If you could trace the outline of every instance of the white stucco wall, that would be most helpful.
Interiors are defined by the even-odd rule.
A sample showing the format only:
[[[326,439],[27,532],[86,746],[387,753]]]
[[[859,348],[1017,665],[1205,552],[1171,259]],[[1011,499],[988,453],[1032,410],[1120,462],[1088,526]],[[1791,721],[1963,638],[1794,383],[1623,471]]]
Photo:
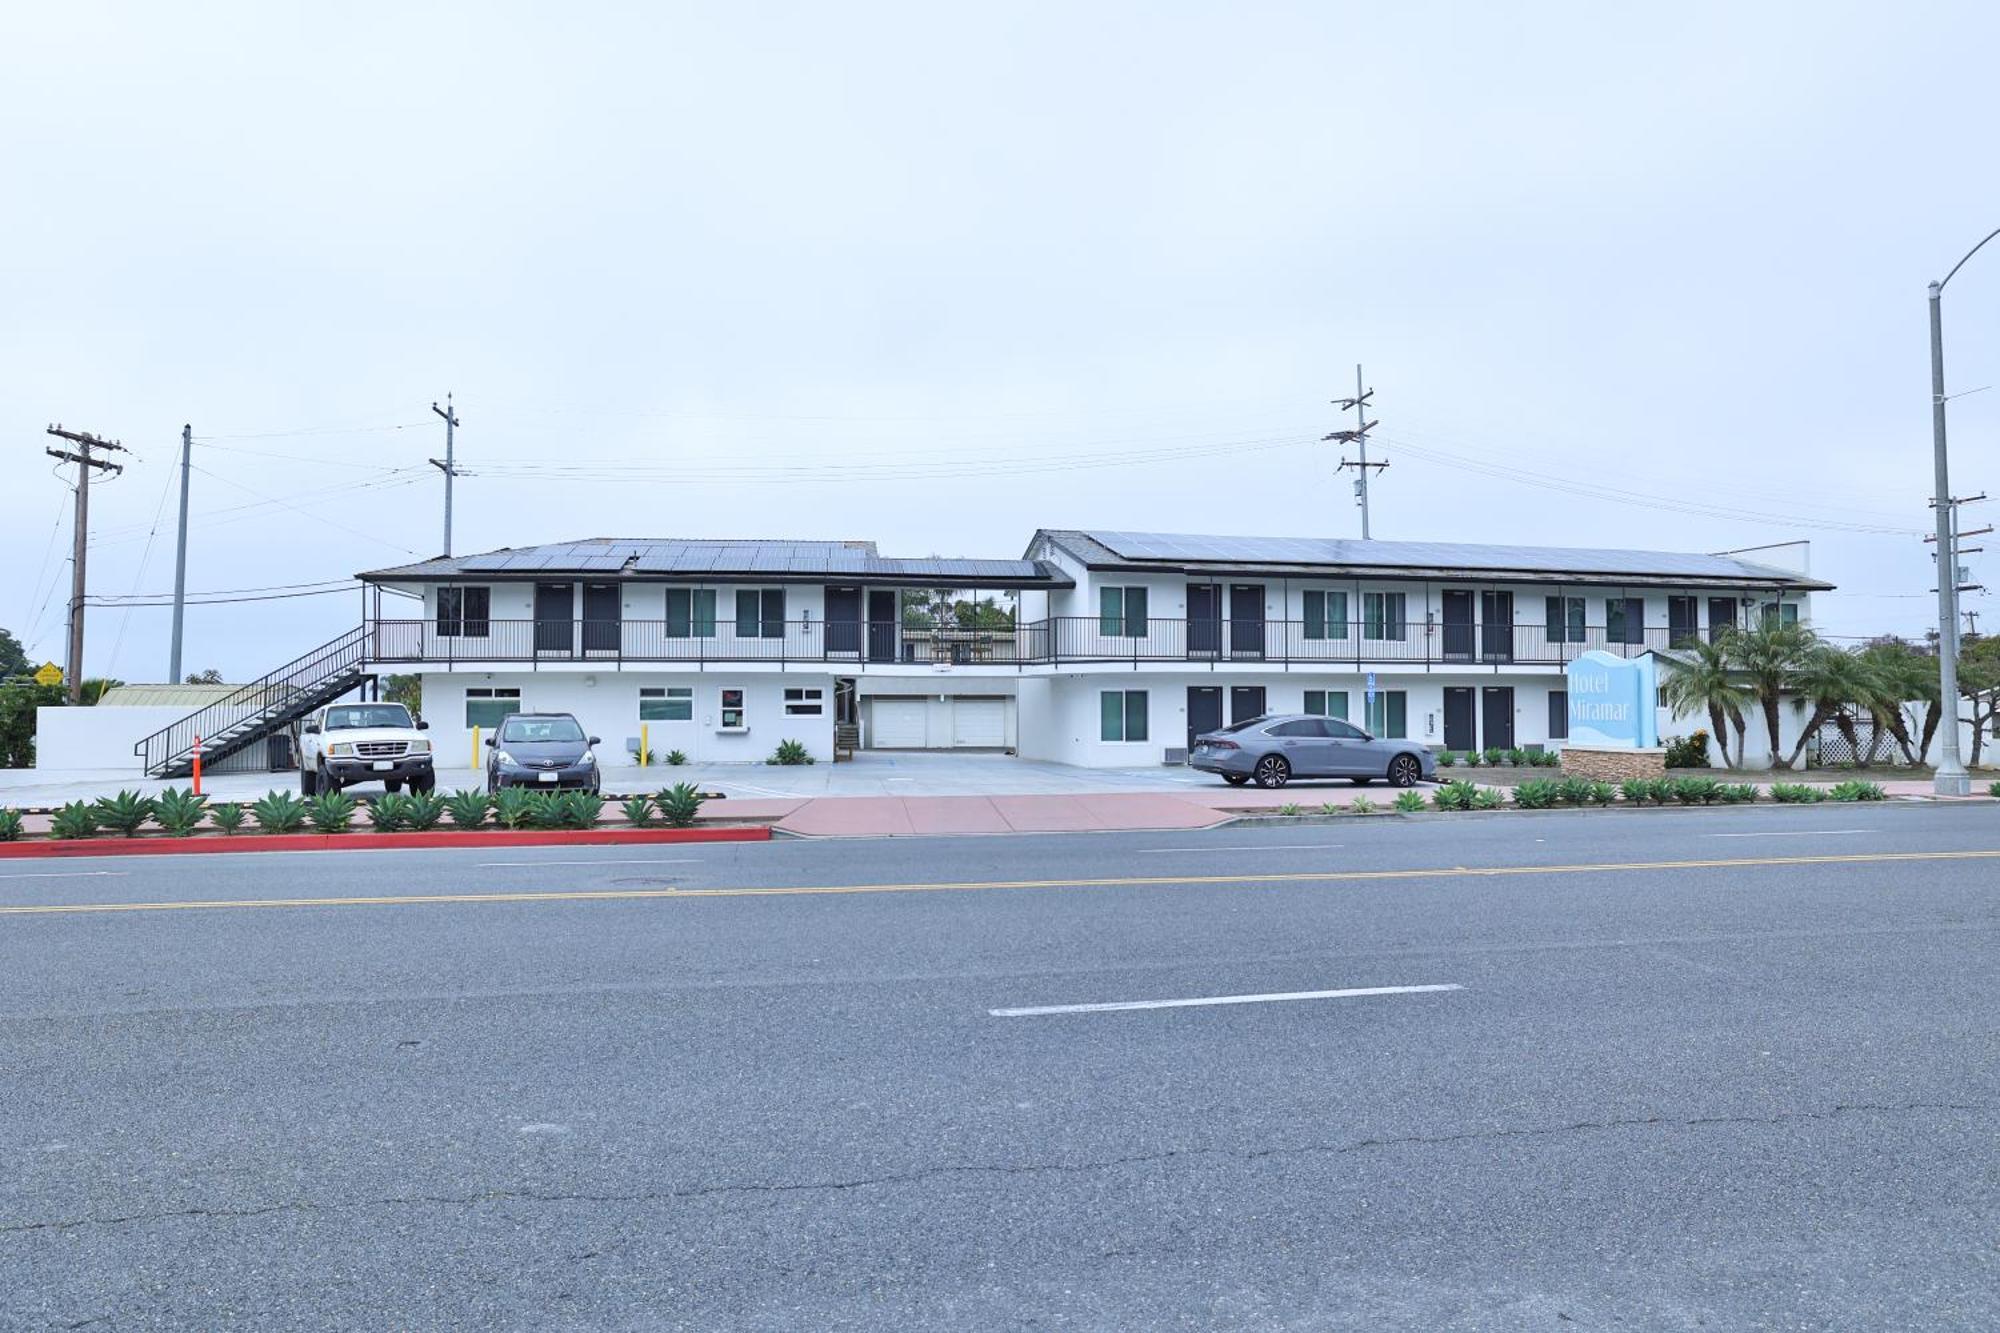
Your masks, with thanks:
[[[140,740],[187,717],[194,709],[184,706],[58,706],[37,708],[36,769],[40,771],[130,771],[134,777],[143,776],[142,764],[132,748]],[[227,758],[203,764],[206,772],[264,771],[268,769],[266,742],[260,741]]]
[[[656,757],[678,748],[693,761],[762,763],[784,739],[800,740],[821,763],[833,760],[834,676],[795,672],[734,675],[720,668],[704,672],[465,672],[425,674],[423,715],[430,723],[441,766],[483,766],[483,756],[474,763],[473,729],[466,723],[465,699],[467,687],[519,688],[521,711],[567,712],[575,715],[588,733],[602,738],[601,763],[627,763],[627,740],[640,736],[639,689],[677,686],[693,688],[693,717],[687,722],[645,722],[646,740]],[[743,689],[747,730],[739,734],[719,732],[722,690]],[[820,716],[787,715],[783,696],[786,688],[820,688]]]

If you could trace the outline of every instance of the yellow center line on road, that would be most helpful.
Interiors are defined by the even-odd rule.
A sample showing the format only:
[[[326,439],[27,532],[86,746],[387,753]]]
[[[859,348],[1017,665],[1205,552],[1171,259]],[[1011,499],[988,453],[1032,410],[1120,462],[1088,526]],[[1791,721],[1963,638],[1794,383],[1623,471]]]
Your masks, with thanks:
[[[195,910],[567,902],[1111,887],[1230,886],[1589,874],[1623,872],[1925,862],[2000,858],[2000,849],[1982,850],[1839,854],[1633,862],[1302,872],[1256,874],[1057,878],[1053,879],[792,886],[547,891],[99,903],[0,906],[0,916],[44,915]]]

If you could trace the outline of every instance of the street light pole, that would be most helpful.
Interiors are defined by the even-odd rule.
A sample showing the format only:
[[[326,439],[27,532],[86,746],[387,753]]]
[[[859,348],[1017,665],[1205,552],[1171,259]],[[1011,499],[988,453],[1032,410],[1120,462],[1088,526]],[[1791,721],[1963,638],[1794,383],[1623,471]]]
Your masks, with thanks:
[[[1933,426],[1939,634],[1941,732],[1939,760],[1934,775],[1934,793],[1941,796],[1969,796],[1972,784],[1960,754],[1957,669],[1958,623],[1957,598],[1958,572],[1953,501],[1948,474],[1946,407],[1942,341],[1941,298],[1943,289],[1961,267],[2000,231],[1995,229],[1974,246],[1941,280],[1930,283],[1928,289],[1932,382],[1932,422]]]

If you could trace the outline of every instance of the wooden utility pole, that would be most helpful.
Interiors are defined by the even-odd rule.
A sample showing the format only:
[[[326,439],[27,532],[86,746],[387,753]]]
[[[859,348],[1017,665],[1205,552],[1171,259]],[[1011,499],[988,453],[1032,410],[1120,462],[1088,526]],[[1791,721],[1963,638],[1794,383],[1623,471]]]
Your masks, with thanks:
[[[104,440],[88,433],[68,430],[59,425],[51,425],[45,433],[76,445],[76,451],[45,447],[45,452],[58,459],[78,465],[73,528],[72,591],[69,608],[67,659],[66,670],[69,702],[74,705],[81,702],[83,675],[83,657],[89,488],[92,472],[103,471],[114,475],[122,472],[122,465],[91,456],[93,450],[128,452],[119,442]]]

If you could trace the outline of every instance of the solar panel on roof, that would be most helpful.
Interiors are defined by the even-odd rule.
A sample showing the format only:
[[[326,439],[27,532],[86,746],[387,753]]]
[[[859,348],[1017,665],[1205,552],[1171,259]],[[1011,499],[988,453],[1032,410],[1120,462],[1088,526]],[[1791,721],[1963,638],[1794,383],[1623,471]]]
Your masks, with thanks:
[[[1458,543],[1404,542],[1282,537],[1090,532],[1085,535],[1124,559],[1396,567],[1510,570],[1556,573],[1574,572],[1764,578],[1785,573],[1749,562],[1704,554],[1585,548],[1556,548]]]

